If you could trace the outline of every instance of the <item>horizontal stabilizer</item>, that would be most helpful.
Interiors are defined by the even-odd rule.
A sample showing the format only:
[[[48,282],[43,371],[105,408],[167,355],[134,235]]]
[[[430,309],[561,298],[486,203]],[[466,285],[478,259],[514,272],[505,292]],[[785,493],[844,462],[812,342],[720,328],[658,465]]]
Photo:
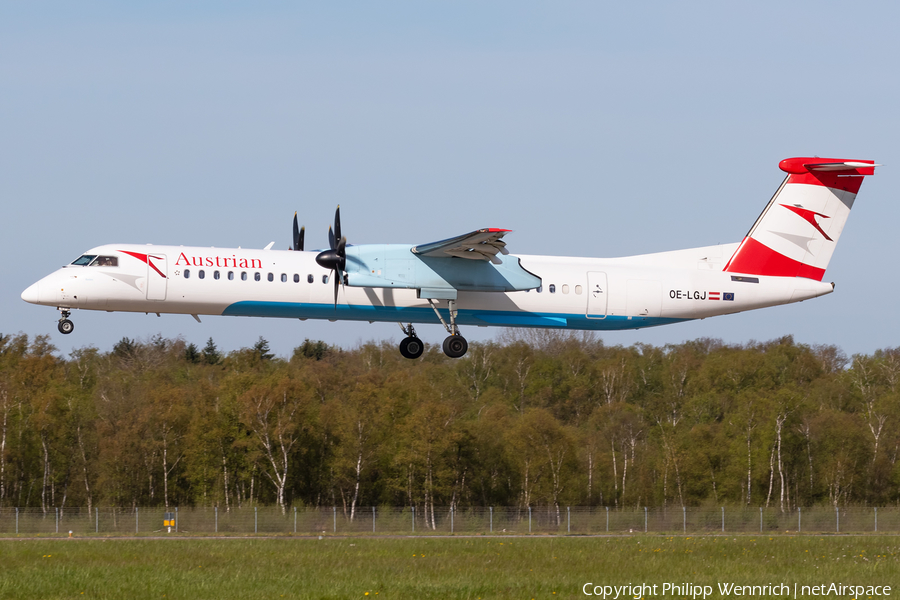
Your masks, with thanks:
[[[797,158],[785,159],[779,163],[779,167],[784,171],[790,174],[803,174],[809,172],[840,172],[847,175],[874,175],[874,167],[881,166],[871,161],[814,158]]]

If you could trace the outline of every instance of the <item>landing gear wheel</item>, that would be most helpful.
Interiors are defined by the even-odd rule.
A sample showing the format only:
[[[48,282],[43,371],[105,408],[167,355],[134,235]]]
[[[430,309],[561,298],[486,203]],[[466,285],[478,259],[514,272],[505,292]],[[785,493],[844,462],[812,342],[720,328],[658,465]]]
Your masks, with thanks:
[[[424,345],[418,337],[412,336],[408,336],[402,340],[399,346],[400,353],[404,358],[411,359],[415,359],[420,357],[424,350]]]
[[[65,334],[70,334],[74,329],[74,325],[72,321],[68,319],[61,319],[58,324],[58,329],[60,333]]]
[[[444,341],[442,347],[443,350],[446,355],[451,358],[459,358],[465,355],[468,348],[468,344],[465,338],[458,334],[449,336]]]

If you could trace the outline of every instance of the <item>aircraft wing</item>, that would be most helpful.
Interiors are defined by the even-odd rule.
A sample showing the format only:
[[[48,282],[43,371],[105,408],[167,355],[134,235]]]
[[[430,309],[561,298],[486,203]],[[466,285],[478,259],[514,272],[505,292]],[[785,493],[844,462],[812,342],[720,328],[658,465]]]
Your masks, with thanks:
[[[506,243],[501,239],[512,230],[489,228],[477,230],[457,237],[435,242],[419,245],[412,248],[413,253],[424,257],[446,258],[450,257],[463,258],[472,260],[489,261],[496,264],[500,264],[500,259],[495,256],[499,253],[507,254]]]

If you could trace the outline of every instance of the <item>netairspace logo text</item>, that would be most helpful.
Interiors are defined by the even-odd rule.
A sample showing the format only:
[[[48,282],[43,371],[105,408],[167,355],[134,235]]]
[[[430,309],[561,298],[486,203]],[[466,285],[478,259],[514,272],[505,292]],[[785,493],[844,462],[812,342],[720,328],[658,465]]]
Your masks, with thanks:
[[[640,600],[644,598],[658,596],[676,596],[680,598],[688,597],[705,600],[716,592],[718,597],[742,596],[781,596],[789,598],[830,596],[854,598],[891,596],[891,586],[879,585],[865,585],[837,583],[822,583],[810,585],[800,584],[773,583],[761,585],[747,585],[732,583],[718,583],[715,589],[710,585],[700,585],[689,583],[605,585],[588,582],[582,588],[584,595],[601,597],[605,600]]]

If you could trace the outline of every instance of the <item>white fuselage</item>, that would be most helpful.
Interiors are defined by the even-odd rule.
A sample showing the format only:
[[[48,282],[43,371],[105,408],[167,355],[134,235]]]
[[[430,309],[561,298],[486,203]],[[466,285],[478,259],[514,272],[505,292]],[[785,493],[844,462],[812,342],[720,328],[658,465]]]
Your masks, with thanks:
[[[41,279],[21,294],[25,301],[67,309],[205,315],[253,316],[421,323],[438,323],[438,318],[428,300],[419,298],[415,289],[342,286],[335,308],[332,273],[315,262],[316,252],[115,244],[93,248],[84,254],[115,257],[116,265],[68,265]],[[721,270],[738,245],[733,244],[623,258],[607,259],[518,255],[522,267],[542,280],[540,289],[511,292],[459,292],[457,303],[459,325],[539,327],[601,330],[638,328],[731,313],[810,299],[831,292],[834,285],[800,277],[743,276]],[[433,300],[434,305],[446,312],[447,301]]]

